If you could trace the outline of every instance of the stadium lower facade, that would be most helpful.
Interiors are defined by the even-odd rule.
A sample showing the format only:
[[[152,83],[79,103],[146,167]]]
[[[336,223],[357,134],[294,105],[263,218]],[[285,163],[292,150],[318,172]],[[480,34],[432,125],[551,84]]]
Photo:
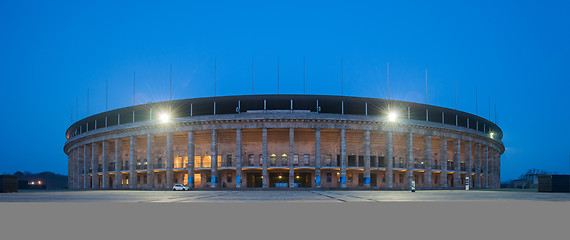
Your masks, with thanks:
[[[502,131],[497,125],[482,117],[456,110],[424,104],[372,98],[314,95],[246,95],[188,99],[139,105],[108,111],[82,119],[71,125],[67,131],[64,152],[68,155],[69,189],[170,189],[175,184],[184,184],[196,188],[357,188],[406,189],[414,184],[417,189],[450,189],[465,188],[466,183],[472,188],[498,188],[500,184],[500,158],[505,149],[502,141]]]

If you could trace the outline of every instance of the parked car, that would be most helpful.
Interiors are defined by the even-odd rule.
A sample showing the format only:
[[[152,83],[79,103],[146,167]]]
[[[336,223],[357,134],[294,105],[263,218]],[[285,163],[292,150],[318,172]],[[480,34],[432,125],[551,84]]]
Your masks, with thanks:
[[[179,190],[186,191],[191,189],[189,187],[182,184],[176,184],[172,189],[172,190],[177,191]]]

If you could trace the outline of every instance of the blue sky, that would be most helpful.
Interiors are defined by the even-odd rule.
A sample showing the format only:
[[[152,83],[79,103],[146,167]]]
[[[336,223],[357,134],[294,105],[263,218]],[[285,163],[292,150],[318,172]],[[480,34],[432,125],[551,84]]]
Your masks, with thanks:
[[[475,114],[475,88],[479,94],[479,115],[489,118],[489,95],[492,106],[490,120],[495,120],[494,105],[498,105],[498,123],[504,131],[505,153],[502,158],[502,180],[514,178],[531,167],[564,173],[569,173],[570,133],[568,125],[570,117],[570,3],[566,1],[479,1],[475,2],[439,1],[435,3],[423,1],[325,1],[321,2],[289,1],[276,2],[174,1],[117,3],[113,1],[91,2],[0,1],[0,77],[2,81],[0,99],[3,103],[0,172],[11,173],[17,170],[67,172],[67,158],[62,150],[72,113],[75,121],[76,98],[79,103],[78,118],[86,117],[87,88],[90,92],[89,115],[105,111],[105,81],[109,82],[109,110],[132,105],[132,77],[136,70],[136,104],[168,100],[169,65],[173,66],[173,99],[213,96],[214,58],[217,63],[217,95],[251,94],[251,58],[254,57],[254,94],[277,93],[277,57],[280,57],[280,93],[302,93],[303,56],[306,57],[306,91],[310,94],[341,94],[341,56],[344,62],[344,95],[386,98],[386,63],[390,62],[390,96],[395,99],[417,102],[425,102],[425,69],[428,69],[429,104],[455,108],[455,78],[458,83],[458,109]]]

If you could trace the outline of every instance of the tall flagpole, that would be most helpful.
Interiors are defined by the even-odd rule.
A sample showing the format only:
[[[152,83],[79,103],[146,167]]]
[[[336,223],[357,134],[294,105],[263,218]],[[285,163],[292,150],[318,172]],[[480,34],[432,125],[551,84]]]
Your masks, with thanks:
[[[254,93],[254,58],[252,55],[252,77],[251,82],[252,82],[251,86],[252,96]]]
[[[76,97],[76,119],[77,121],[79,116],[78,115],[78,97]]]
[[[133,74],[133,107],[135,104],[135,88],[136,74],[136,70]]]
[[[217,74],[216,76],[217,72],[217,62],[215,57],[214,66],[214,98],[216,95],[216,86]]]
[[[89,87],[87,90],[87,108],[86,106],[87,112],[87,118],[89,115]]]
[[[105,101],[106,99],[105,104],[105,111],[109,110],[108,109],[108,79],[106,79],[106,92]]]
[[[343,57],[341,57],[341,96],[343,96]]]
[[[305,55],[303,58],[303,94],[306,94],[305,87],[305,80],[306,82],[305,77]]]
[[[277,70],[278,75],[277,82],[277,94],[279,94],[279,55],[278,57],[278,70],[277,68],[278,72]]]
[[[170,64],[170,72],[169,87],[169,102],[172,101],[172,64]]]
[[[389,62],[387,62],[387,90],[388,88],[387,93],[388,91],[387,98],[389,101],[390,97],[390,88],[389,73]]]
[[[426,105],[428,102],[428,84],[427,80],[428,82],[427,77],[427,69],[426,67],[425,75],[426,95]]]

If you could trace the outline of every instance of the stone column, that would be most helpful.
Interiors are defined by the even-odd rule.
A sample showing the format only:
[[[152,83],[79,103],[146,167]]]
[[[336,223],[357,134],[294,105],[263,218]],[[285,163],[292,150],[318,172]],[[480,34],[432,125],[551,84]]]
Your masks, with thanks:
[[[386,151],[386,156],[385,161],[387,161],[386,174],[385,173],[386,178],[387,188],[393,188],[393,133],[392,131],[388,131],[386,135],[386,142],[387,146]]]
[[[495,160],[495,176],[496,188],[500,188],[500,154],[498,149],[496,149],[495,152],[496,154],[494,158]]]
[[[499,169],[497,166],[497,149],[493,148],[493,180],[494,184],[492,185],[496,188],[499,188],[499,180],[498,182],[499,174]]]
[[[147,162],[147,188],[150,189],[154,188],[154,151],[153,153],[154,147],[154,136],[151,134],[147,134]]]
[[[431,170],[432,166],[431,151],[431,136],[426,135],[424,139],[424,164],[425,168],[424,177],[424,188],[432,188],[431,180],[432,178],[432,174]]]
[[[109,143],[107,140],[103,140],[102,143],[102,188],[107,189],[109,188],[109,164],[108,166],[109,159],[109,155],[108,157],[109,151]]]
[[[321,155],[320,151],[321,137],[321,133],[320,128],[316,128],[315,131],[315,187],[320,188],[321,186]]]
[[[288,163],[289,171],[289,187],[292,188],[294,187],[294,168],[293,164],[294,158],[294,128],[289,128],[289,165]]]
[[[406,170],[407,176],[407,188],[411,188],[411,183],[413,180],[414,159],[413,156],[413,134],[408,132],[406,148],[407,166],[407,172]]]
[[[98,143],[94,142],[91,145],[92,149],[91,156],[91,162],[92,172],[91,177],[92,175],[91,181],[92,179],[91,188],[94,189],[98,189],[99,187],[98,171],[99,161],[99,157],[98,153],[99,147]]]
[[[364,158],[364,187],[366,188],[370,188],[370,139],[370,130],[365,130],[364,133],[364,151],[365,149]]]
[[[471,141],[467,141],[466,150],[467,159],[466,160],[466,177],[469,177],[469,188],[472,188],[473,184],[473,180],[472,175],[473,171],[472,170],[473,165],[472,162],[473,161],[472,156],[473,152],[472,151],[472,143]]]
[[[483,175],[484,182],[484,186],[485,188],[489,188],[489,147],[487,144],[485,147],[485,153],[484,151],[485,157],[484,177]]]
[[[122,173],[121,171],[123,163],[122,158],[122,141],[118,138],[116,138],[115,141],[115,181],[114,188],[122,188]]]
[[[69,167],[68,172],[68,189],[74,189],[75,185],[74,181],[75,177],[75,169],[76,171],[75,164],[75,158],[74,149],[70,149],[68,153],[68,163]]]
[[[217,164],[217,142],[216,138],[217,138],[215,129],[212,129],[211,134],[211,159],[212,157],[211,164],[211,188],[216,188],[217,186],[218,181]]]
[[[340,186],[341,188],[345,188],[347,187],[346,178],[346,167],[347,163],[346,144],[346,131],[344,127],[341,130],[341,147],[341,157],[340,176]]]
[[[481,143],[477,143],[475,146],[475,188],[481,188]]]
[[[188,173],[188,186],[191,188],[195,188],[194,184],[195,166],[195,135],[194,131],[189,131],[188,134],[188,165],[187,169]]]
[[[75,159],[75,168],[76,166],[75,176],[74,183],[75,181],[74,187],[75,189],[79,189],[82,188],[82,179],[79,178],[82,177],[81,171],[83,170],[82,163],[81,155],[79,150],[79,146],[77,149],[76,147],[74,151]]]
[[[447,180],[447,165],[448,161],[447,156],[447,137],[443,136],[441,137],[440,138],[440,162],[441,166],[440,179],[440,184],[442,188],[446,188],[448,187]]]
[[[129,148],[130,146],[129,161],[129,188],[131,189],[135,189],[137,185],[137,173],[136,169],[137,151],[136,136],[130,136],[130,143]]]
[[[90,151],[91,153],[91,147],[87,144],[85,145],[84,146],[84,154],[83,163],[84,169],[83,188],[86,189],[90,188],[89,175],[89,171],[91,158]]]
[[[460,183],[461,165],[461,150],[460,145],[461,147],[461,140],[458,138],[454,144],[454,157],[455,171],[453,177],[453,187],[458,188],[456,187],[460,187]]]
[[[236,188],[241,188],[242,182],[241,178],[242,178],[242,151],[242,130],[238,128],[237,130],[236,128]]]
[[[68,162],[68,174],[67,183],[68,189],[72,189],[72,178],[73,174],[72,159],[72,152],[71,150],[67,152]]]
[[[489,153],[490,159],[489,161],[491,166],[490,167],[490,171],[489,175],[490,179],[489,181],[489,185],[491,188],[495,188],[495,181],[494,177],[495,173],[494,162],[494,149],[491,147],[490,146]]]
[[[166,135],[166,188],[170,190],[173,186],[173,166],[174,168],[173,159],[173,138],[172,133],[169,129]]]
[[[493,176],[495,184],[495,188],[499,188],[500,187],[500,183],[498,179],[499,177],[498,159],[498,150],[496,149],[494,149],[493,162],[494,160],[494,176]]]
[[[68,152],[68,189],[73,189],[74,187],[75,168],[75,161],[74,163],[75,158],[73,149],[70,149]]]
[[[262,131],[262,180],[262,184],[263,188],[268,188],[268,172],[267,168],[268,162],[268,142],[267,144],[268,139],[267,128],[263,128]]]

